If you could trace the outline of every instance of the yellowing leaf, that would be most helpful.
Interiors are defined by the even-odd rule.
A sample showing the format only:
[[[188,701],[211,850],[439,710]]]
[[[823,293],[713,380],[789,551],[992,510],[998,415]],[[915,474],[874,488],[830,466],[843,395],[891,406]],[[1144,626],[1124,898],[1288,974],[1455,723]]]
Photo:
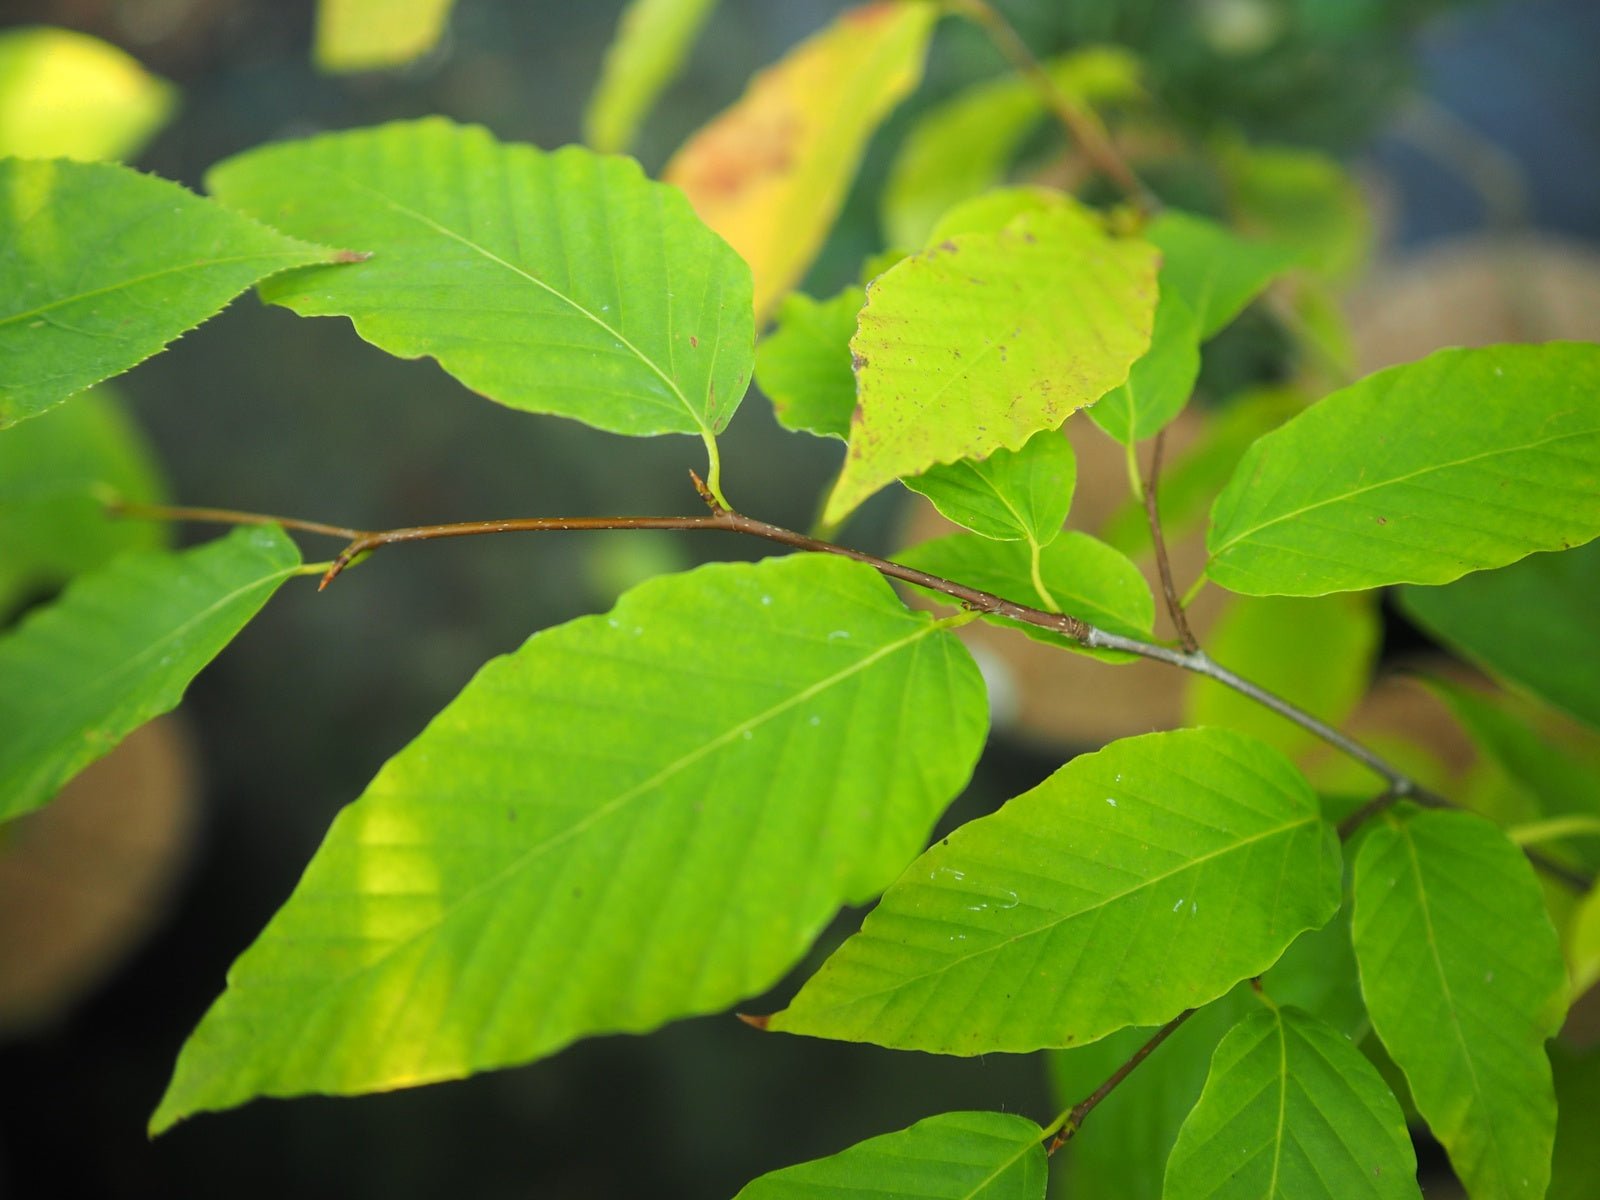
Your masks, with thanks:
[[[883,2],[848,9],[831,26],[794,49],[776,65],[757,75],[742,98],[688,141],[665,168],[664,179],[684,189],[702,219],[725,238],[749,262],[755,277],[755,308],[758,324],[768,316],[779,298],[799,281],[820,247],[840,207],[866,143],[880,121],[921,79],[923,55],[938,9],[933,5]]]
[[[0,35],[0,156],[33,157],[67,157],[80,160],[117,159],[133,155],[168,118],[177,100],[175,90],[115,46],[73,31],[42,27],[16,30]]]
[[[420,57],[439,41],[454,0],[319,0],[314,55],[318,68],[330,72],[353,72],[399,66]]]
[[[1058,427],[1071,414],[1125,380],[1131,363],[1148,349],[1156,297],[1156,251],[1145,242],[1112,238],[1071,204],[1023,212],[1002,229],[959,234],[901,262],[871,284],[852,344],[860,404],[852,421],[847,460],[825,510],[825,521],[837,523],[868,497],[894,479],[922,473],[937,464],[986,457],[998,448],[1019,449],[1035,432]]]

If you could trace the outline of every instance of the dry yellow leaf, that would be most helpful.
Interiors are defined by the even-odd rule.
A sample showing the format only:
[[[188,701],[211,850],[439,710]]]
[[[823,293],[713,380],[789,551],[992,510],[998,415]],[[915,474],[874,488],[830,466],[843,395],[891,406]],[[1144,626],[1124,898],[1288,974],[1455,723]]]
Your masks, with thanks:
[[[668,164],[663,178],[685,190],[700,217],[727,240],[750,264],[755,278],[755,308],[758,324],[768,317],[779,299],[797,284],[818,251],[839,210],[867,142],[881,120],[920,81],[925,50],[938,9],[932,4],[883,2],[852,8],[773,66],[755,76],[742,98],[692,137]]]

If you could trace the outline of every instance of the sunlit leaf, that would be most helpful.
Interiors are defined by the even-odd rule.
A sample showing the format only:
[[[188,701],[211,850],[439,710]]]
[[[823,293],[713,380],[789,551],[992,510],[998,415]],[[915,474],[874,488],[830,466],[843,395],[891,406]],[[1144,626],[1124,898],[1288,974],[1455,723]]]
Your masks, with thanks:
[[[412,61],[429,51],[442,37],[454,0],[318,0],[313,58],[320,69],[331,72],[353,72],[396,67]]]
[[[1600,344],[1555,343],[1442,351],[1417,362],[1384,370],[1329,396],[1253,445],[1215,505],[1208,540],[1210,578],[1230,590],[1252,594],[1314,595],[1406,582],[1443,584],[1474,570],[1503,566],[1534,552],[1577,545],[1600,535],[1600,433]]]
[[[1010,75],[977,84],[924,112],[901,145],[891,165],[881,200],[882,220],[889,242],[905,246],[923,245],[943,212],[1000,182],[1030,130],[1046,117],[1039,88],[1032,81]],[[1084,105],[1135,99],[1141,92],[1139,61],[1121,47],[1091,46],[1043,64],[1056,86]]]
[[[288,238],[171,183],[112,164],[0,159],[0,355],[0,429],[40,413],[83,388],[136,365],[220,309],[249,285],[283,268],[336,260],[335,252]]]
[[[928,1118],[906,1129],[867,1140],[837,1154],[764,1175],[742,1189],[735,1200],[940,1200],[1044,1200],[1048,1168],[1039,1125],[1017,1115],[983,1112],[959,1112]]]
[[[1534,555],[1498,570],[1474,574],[1441,588],[1402,588],[1399,601],[1407,616],[1466,657],[1600,729],[1600,608],[1594,601],[1600,594],[1600,545],[1592,543],[1566,552]]]
[[[984,458],[999,448],[1019,449],[1035,432],[1057,428],[1070,414],[1124,380],[1132,362],[1148,348],[1155,301],[1155,252],[1145,242],[1113,238],[1088,221],[1072,204],[1023,214],[1001,230],[957,236],[905,260],[872,283],[852,344],[860,405],[853,419],[845,467],[825,509],[825,519],[836,523],[888,482],[965,458]]]
[[[1235,597],[1206,636],[1206,650],[1215,660],[1336,727],[1352,712],[1369,685],[1382,631],[1374,596],[1355,594],[1312,598],[1278,597]],[[1184,718],[1185,724],[1218,725],[1250,733],[1294,758],[1318,742],[1313,733],[1232,690],[1202,676],[1192,676],[1186,683]]]
[[[884,1],[848,9],[828,27],[789,52],[780,62],[755,76],[742,99],[690,139],[667,165],[662,178],[684,189],[700,216],[732,244],[751,266],[755,277],[755,309],[759,323],[771,313],[780,298],[800,281],[833,224],[867,143],[881,121],[920,81],[925,50],[939,8],[933,4]]]
[[[606,153],[629,150],[639,124],[663,88],[677,74],[695,38],[715,6],[716,0],[630,0],[618,23],[616,35],[605,56],[601,74],[584,115],[585,140],[595,149]]]
[[[537,634],[518,651],[490,662],[337,820],[292,897],[230,971],[229,986],[188,1041],[152,1126],[157,1132],[192,1112],[231,1107],[255,1096],[363,1092],[412,1085],[532,1060],[590,1033],[650,1030],[673,1018],[713,1011],[772,986],[845,903],[860,903],[888,884],[922,846],[936,817],[966,782],[985,736],[986,701],[982,679],[959,642],[926,614],[910,613],[871,569],[833,556],[800,556],[751,564],[719,564],[646,582],[611,610]]]
[[[1208,339],[1232,321],[1271,280],[1294,263],[1293,254],[1281,247],[1249,239],[1203,218],[1171,208],[1160,214],[1148,227],[1145,235],[1162,253],[1162,285],[1176,291],[1186,301],[1198,320],[1201,340]]]
[[[1330,280],[1344,280],[1356,271],[1366,259],[1372,239],[1372,223],[1359,187],[1338,162],[1324,153],[1297,147],[1252,147],[1236,144],[1223,147],[1218,159],[1227,180],[1230,206],[1240,224],[1251,232],[1293,252],[1297,263]]]
[[[1023,542],[1000,542],[972,534],[955,534],[921,543],[894,555],[899,562],[1032,607],[1074,615],[1102,629],[1132,637],[1149,639],[1154,619],[1154,602],[1150,587],[1138,568],[1125,556],[1088,535],[1070,530],[1042,549]],[[1120,651],[1086,650],[1078,643],[1039,626],[988,615],[985,620],[1021,629],[1032,638],[1113,662],[1133,661],[1133,656]]]
[[[1559,947],[1530,866],[1505,835],[1481,818],[1460,812],[1408,811],[1375,827],[1364,839],[1355,863],[1353,937],[1366,1004],[1375,1029],[1408,1081],[1415,1102],[1471,1196],[1543,1197],[1548,1178],[1556,1111],[1544,1041],[1557,1031],[1565,1011],[1566,980]]]
[[[103,500],[109,494],[131,501],[158,501],[164,491],[150,451],[107,385],[6,432],[0,439],[0,619],[33,589],[54,587],[107,561],[122,550],[160,547],[166,538],[163,526],[107,516]]]
[[[862,925],[801,989],[789,1007],[769,1019],[773,1030],[960,1055],[1060,1047],[1094,1040],[1125,1026],[1159,1024],[1186,1008],[1204,1004],[1272,964],[1301,931],[1324,924],[1340,907],[1339,853],[1332,829],[1321,822],[1314,793],[1285,758],[1255,740],[1223,730],[1182,730],[1123,739],[1096,753],[1075,758],[1037,787],[940,841],[908,868]]]
[[[1101,215],[1069,194],[1041,185],[1019,185],[987,190],[952,207],[940,216],[924,245],[931,246],[965,235],[981,233],[998,233],[1014,221],[1025,215],[1047,220],[1059,226],[1063,236],[1074,231],[1092,239],[1105,231],[1105,220]]]
[[[30,158],[66,157],[82,160],[131,158],[171,116],[178,94],[170,84],[146,71],[137,61],[113,45],[81,33],[63,29],[36,27],[0,32],[0,155]]]
[[[199,548],[176,554],[152,551],[128,554],[74,582],[55,603],[32,612],[0,639],[0,783],[0,819],[9,819],[42,805],[83,767],[103,756],[138,725],[176,706],[191,680],[211,661],[301,564],[295,545],[274,527],[240,531]]]
[[[1374,1068],[1343,1034],[1299,1009],[1289,1007],[1255,1011],[1233,1028],[1217,1047],[1203,1094],[1179,1134],[1166,1167],[1165,1200],[1209,1200],[1222,1197],[1256,1200],[1350,1200],[1357,1197],[1420,1198],[1415,1158],[1401,1108]]]
[[[851,365],[849,344],[864,297],[861,287],[847,287],[829,300],[818,301],[796,291],[783,298],[775,327],[757,346],[755,364],[756,383],[772,401],[778,421],[787,428],[843,439],[848,435],[851,415],[856,403],[856,383]]]
[[[1061,533],[1072,499],[1076,478],[1076,461],[1070,443],[1056,431],[1048,430],[1035,435],[1020,450],[999,449],[983,460],[967,459],[941,466],[904,481],[907,487],[927,497],[944,517],[987,538],[1006,540],[1024,539],[1039,546],[1048,545]]]
[[[348,315],[363,338],[400,357],[431,356],[471,389],[512,408],[564,415],[619,434],[715,433],[724,427],[746,391],[753,353],[748,271],[726,244],[699,222],[675,189],[646,180],[636,162],[570,147],[548,154],[528,145],[498,143],[486,130],[433,118],[264,147],[229,160],[210,171],[206,183],[222,200],[292,232],[372,251],[372,259],[342,273],[326,270],[299,272],[263,289],[263,297],[305,315]]]
[[[1155,315],[1150,348],[1130,367],[1128,379],[1085,410],[1096,425],[1110,437],[1128,445],[1154,436],[1177,416],[1188,401],[1200,369],[1200,343],[1198,317],[1176,289],[1163,287]]]

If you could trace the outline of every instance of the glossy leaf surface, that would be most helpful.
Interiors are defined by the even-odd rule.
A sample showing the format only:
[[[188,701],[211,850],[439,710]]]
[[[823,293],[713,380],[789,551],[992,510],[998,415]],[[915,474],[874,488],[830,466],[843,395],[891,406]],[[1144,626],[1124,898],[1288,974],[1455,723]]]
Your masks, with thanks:
[[[1091,1041],[1128,1025],[1154,1025],[1226,993],[1237,981],[1266,970],[1302,930],[1323,925],[1340,906],[1339,851],[1307,783],[1284,758],[1257,741],[1222,730],[1182,730],[1123,739],[1096,753],[1075,758],[1039,786],[940,841],[909,867],[853,935],[769,1022],[775,1030],[959,1055],[1068,1046]]]
[[[1294,255],[1285,248],[1245,238],[1209,220],[1178,210],[1167,210],[1152,221],[1145,235],[1162,252],[1162,284],[1179,293],[1196,315],[1202,340],[1210,338],[1231,322],[1266,285],[1294,262]]]
[[[1021,542],[999,542],[971,534],[956,534],[921,543],[895,555],[899,562],[1035,608],[1075,615],[1105,630],[1133,637],[1150,638],[1154,617],[1154,600],[1149,586],[1137,567],[1125,556],[1088,535],[1071,530],[1041,549]],[[1033,638],[1113,662],[1132,661],[1132,656],[1122,652],[1084,649],[1079,643],[1038,626],[999,617],[984,617],[991,622],[1017,627]]]
[[[1288,1007],[1254,1012],[1233,1028],[1217,1047],[1203,1094],[1180,1132],[1166,1167],[1165,1200],[1350,1200],[1365,1197],[1420,1200],[1415,1157],[1400,1106],[1375,1069],[1345,1036],[1304,1011]]]
[[[796,291],[783,298],[775,328],[757,345],[755,365],[756,383],[772,401],[778,421],[787,428],[846,439],[856,401],[856,381],[851,365],[849,345],[865,295],[860,287],[847,287],[830,299],[819,301]]]
[[[1546,1187],[1557,1113],[1544,1042],[1556,1032],[1565,1013],[1566,979],[1560,951],[1530,866],[1503,833],[1479,817],[1457,812],[1409,811],[1374,828],[1363,841],[1355,862],[1353,937],[1367,1009],[1387,1051],[1404,1072],[1417,1107],[1447,1151],[1456,1173],[1474,1197],[1541,1197]]]
[[[1206,636],[1206,652],[1230,669],[1337,727],[1354,709],[1369,687],[1382,629],[1374,597],[1358,594],[1311,598],[1285,597],[1244,597],[1233,599]],[[1253,734],[1293,758],[1318,743],[1314,734],[1235,691],[1197,674],[1185,682],[1184,720],[1186,724],[1217,725]]]
[[[622,13],[599,78],[584,115],[585,140],[596,150],[609,153],[629,150],[639,124],[662,89],[677,74],[695,38],[716,5],[716,0],[630,0]]]
[[[1048,1168],[1040,1126],[1020,1116],[986,1112],[958,1112],[928,1118],[898,1132],[869,1139],[835,1155],[770,1173],[749,1183],[735,1200],[910,1200],[1044,1200]]]
[[[314,48],[314,60],[323,71],[350,72],[397,67],[422,56],[440,40],[455,0],[318,0]]]
[[[1534,555],[1498,570],[1473,574],[1441,588],[1402,588],[1399,601],[1406,615],[1469,659],[1600,729],[1600,604],[1600,545],[1592,543],[1566,552]]]
[[[1536,551],[1576,546],[1600,534],[1600,413],[1600,344],[1554,343],[1441,351],[1425,359],[1379,372],[1324,399],[1254,444],[1215,504],[1208,539],[1210,578],[1230,590],[1252,594],[1314,595],[1401,583],[1446,583],[1474,570],[1503,566]]]
[[[802,954],[843,903],[860,903],[886,885],[921,848],[936,817],[966,782],[985,736],[986,700],[982,679],[960,643],[927,615],[910,613],[871,569],[832,556],[798,556],[656,578],[626,594],[612,611],[538,633],[516,652],[491,661],[337,820],[296,891],[230,973],[229,986],[188,1041],[152,1128],[262,1095],[373,1092],[533,1060],[587,1034],[650,1030],[671,1019],[716,1010],[771,986]]]
[[[1076,461],[1070,443],[1055,430],[1047,430],[1035,435],[1018,451],[999,449],[983,460],[966,459],[938,467],[905,481],[907,487],[927,497],[944,517],[989,539],[1024,540],[1037,545],[1049,545],[1060,533],[1070,507],[1076,480]]]
[[[694,217],[678,191],[647,180],[633,160],[600,156],[573,146],[549,154],[527,145],[499,143],[484,129],[431,118],[264,147],[226,161],[209,172],[206,183],[224,201],[292,232],[372,252],[372,258],[344,271],[301,271],[262,290],[263,297],[307,316],[348,315],[361,336],[399,357],[431,356],[468,387],[511,408],[562,415],[620,434],[715,433],[724,427],[744,395],[753,357],[749,273],[732,250]]]
[[[0,744],[0,819],[12,818],[46,803],[76,772],[104,755],[138,725],[175,707],[194,676],[211,661],[301,564],[293,543],[275,527],[240,530],[225,538],[183,553],[143,552],[122,556],[101,570],[80,577],[55,603],[32,612],[0,639],[0,728],[8,731]]]
[[[83,160],[130,158],[167,120],[176,104],[176,90],[112,44],[66,29],[35,27],[0,32],[0,156],[43,158],[60,156]]]
[[[109,163],[0,160],[0,288],[0,358],[7,366],[0,383],[0,430],[44,411],[77,391],[136,365],[224,307],[237,294],[274,271],[335,258],[334,252],[286,237],[171,183]]]
[[[53,587],[98,566],[125,549],[153,549],[165,543],[166,529],[158,524],[112,517],[106,513],[102,497],[108,492],[128,501],[158,501],[164,490],[149,450],[107,385],[6,432],[0,439],[0,620],[33,589]]]
[[[901,262],[872,283],[851,345],[858,383],[859,410],[853,419],[845,467],[825,509],[825,519],[836,523],[885,484],[963,458],[985,458],[998,448],[1019,449],[1035,432],[1057,428],[1070,414],[1126,379],[1129,366],[1148,348],[1155,301],[1155,253],[1147,243],[1110,237],[1072,205],[1022,213],[999,231],[958,235]]]
[[[783,295],[799,282],[835,221],[868,140],[881,121],[920,81],[925,50],[938,10],[933,5],[881,1],[845,10],[831,25],[790,51],[779,63],[756,75],[739,101],[690,139],[667,165],[662,178],[683,189],[702,218],[747,260],[755,276],[755,312],[763,322]]]

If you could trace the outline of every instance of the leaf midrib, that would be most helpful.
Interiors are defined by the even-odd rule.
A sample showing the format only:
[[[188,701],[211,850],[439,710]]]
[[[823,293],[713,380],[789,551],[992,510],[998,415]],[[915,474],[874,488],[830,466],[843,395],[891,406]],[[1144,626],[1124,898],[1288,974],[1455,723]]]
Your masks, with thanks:
[[[307,164],[308,169],[316,171],[355,191],[365,194],[396,214],[414,221],[437,234],[456,242],[490,262],[507,270],[517,277],[534,285],[565,304],[603,330],[659,378],[683,407],[698,428],[707,433],[713,432],[707,420],[690,402],[673,377],[621,332],[598,314],[530,272],[469,237],[454,230],[429,216],[358,180],[351,178],[332,168],[319,164]]]

